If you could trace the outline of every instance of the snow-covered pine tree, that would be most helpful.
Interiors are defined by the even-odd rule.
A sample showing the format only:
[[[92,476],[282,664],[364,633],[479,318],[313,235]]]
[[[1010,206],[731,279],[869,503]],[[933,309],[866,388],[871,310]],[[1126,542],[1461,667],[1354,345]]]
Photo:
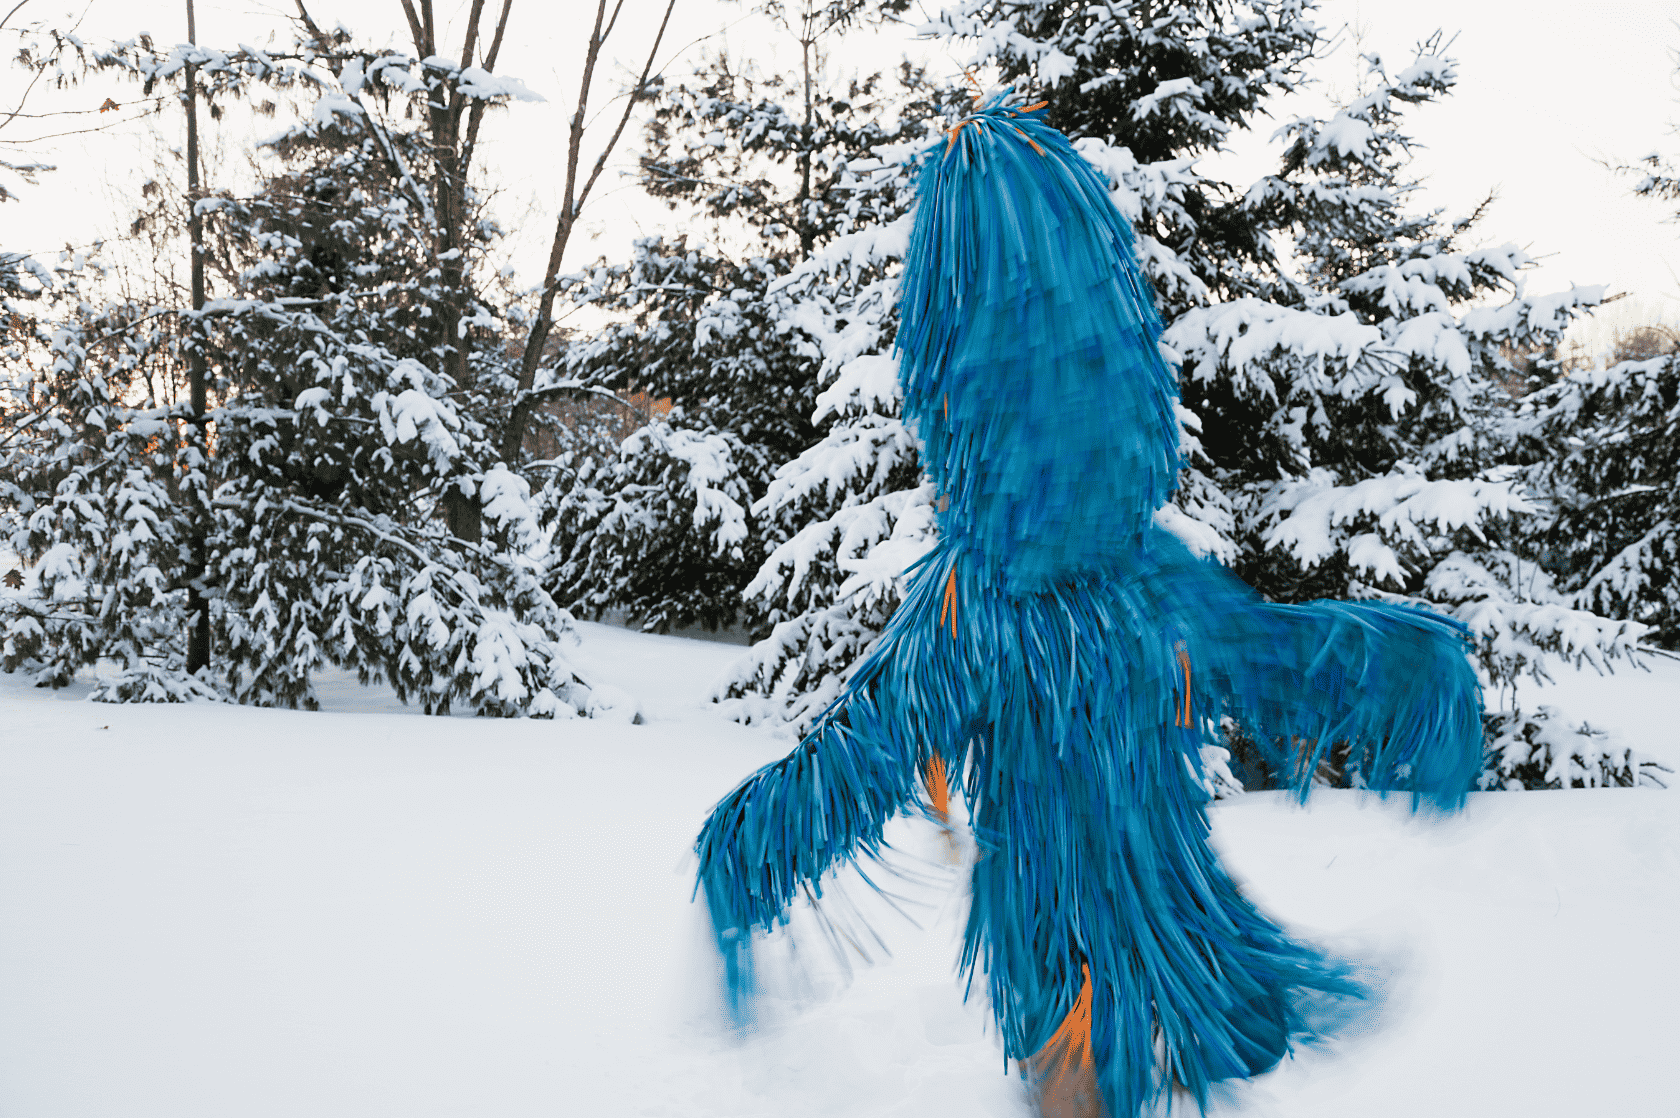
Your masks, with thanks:
[[[525,482],[495,461],[499,430],[486,418],[505,414],[512,381],[506,347],[507,325],[477,284],[498,234],[470,187],[458,192],[459,228],[444,238],[433,185],[442,173],[429,134],[381,122],[360,100],[332,101],[269,145],[281,167],[253,199],[226,203],[220,216],[233,253],[245,261],[234,300],[212,334],[229,394],[217,417],[218,457],[239,465],[217,469],[212,566],[221,592],[213,604],[230,690],[243,701],[312,705],[309,672],[325,662],[355,668],[364,679],[389,680],[402,698],[435,713],[464,705],[486,714],[571,715],[604,705],[573,667],[562,645],[571,620],[541,588],[535,556],[543,542]],[[419,63],[385,54],[368,66],[347,59],[339,74],[349,99],[394,92],[447,101],[469,79],[436,59]],[[451,505],[464,496],[478,507],[470,518]],[[459,266],[439,267],[440,253]]]
[[[1240,191],[1202,171],[1197,161],[1220,150],[1231,133],[1251,128],[1269,101],[1306,85],[1309,66],[1326,40],[1313,18],[1317,0],[1176,0],[1121,0],[1103,5],[1076,0],[961,0],[948,6],[925,30],[970,53],[967,64],[985,69],[1032,99],[1047,99],[1049,122],[1082,144],[1086,155],[1137,196],[1126,211],[1138,232],[1140,256],[1156,289],[1165,321],[1212,298],[1275,294],[1280,287],[1276,244]]]
[[[744,481],[756,456],[753,449],[728,429],[694,430],[677,414],[675,423],[659,418],[639,428],[618,444],[611,458],[582,457],[564,492],[551,492],[556,539],[571,544],[549,569],[548,577],[564,591],[573,608],[592,611],[596,616],[620,609],[650,632],[700,625],[714,630],[739,618],[739,587],[747,569],[747,548],[753,543],[746,510],[752,499]]]
[[[150,299],[157,287],[125,294],[111,280],[110,261],[66,249],[49,268],[16,253],[0,254],[6,344],[0,368],[5,397],[0,406],[0,548],[25,564],[0,600],[0,671],[26,671],[40,686],[63,686],[81,669],[103,660],[111,667],[92,691],[97,699],[163,701],[213,697],[212,687],[183,673],[185,613],[180,577],[187,528],[181,512],[181,424],[184,414],[173,389],[185,379],[183,337],[169,309]],[[27,88],[74,86],[93,66],[126,66],[116,55],[46,22],[7,28],[12,63],[34,74]],[[31,183],[44,165],[6,161],[4,167]]]
[[[634,713],[622,695],[587,684],[562,649],[571,620],[540,587],[536,557],[543,543],[525,483],[494,460],[495,435],[479,415],[504,412],[511,387],[501,320],[474,281],[496,229],[470,214],[449,238],[438,231],[436,143],[379,112],[381,102],[507,100],[520,86],[443,60],[357,50],[343,37],[311,34],[293,54],[197,51],[207,82],[224,94],[273,77],[282,86],[311,65],[314,102],[271,147],[279,166],[252,198],[201,201],[231,286],[185,329],[164,332],[204,345],[217,373],[214,450],[207,461],[178,461],[179,442],[168,430],[144,446],[175,468],[200,471],[214,493],[208,580],[219,674],[230,695],[247,702],[314,705],[310,674],[325,662],[354,668],[436,713],[464,704],[486,714]],[[8,492],[23,514],[22,549],[60,558],[39,572],[28,611],[73,584],[80,589],[75,610],[55,610],[56,631],[10,628],[7,667],[33,664],[48,682],[63,682],[68,671],[127,649],[112,618],[180,608],[182,557],[152,559],[133,576],[105,557],[127,516],[166,552],[184,514],[177,501],[152,524],[125,463],[136,454],[109,437],[99,446],[79,433],[92,424],[144,442],[152,417],[111,409],[138,376],[128,333],[100,335],[98,356],[82,335],[53,336],[55,374],[75,389],[61,394],[60,459],[97,466],[100,487],[56,481]],[[183,680],[168,624],[152,624],[160,638],[138,655],[178,694],[207,682]],[[154,81],[181,74],[181,51],[154,57],[146,44],[126,44],[112,55]],[[477,540],[449,533],[441,521],[451,491],[473,500]],[[191,320],[165,302],[137,320]],[[144,699],[159,691],[144,680],[111,696]],[[126,605],[143,586],[156,592],[132,611]]]
[[[1575,605],[1615,616],[1627,616],[1650,626],[1646,640],[1661,648],[1680,652],[1680,349],[1670,336],[1641,354],[1611,354],[1608,368],[1578,368],[1542,385],[1523,401],[1523,430],[1530,482],[1548,498],[1551,514],[1543,538],[1543,562]],[[1680,200],[1680,170],[1658,152],[1623,170],[1639,174],[1634,193],[1670,205]]]
[[[153,386],[181,373],[180,335],[148,307],[129,304],[96,308],[81,291],[91,270],[83,261],[64,261],[34,315],[17,319],[6,356],[9,395],[6,434],[0,449],[0,498],[6,546],[28,561],[22,586],[0,598],[0,671],[26,670],[40,686],[63,686],[81,669],[105,659],[113,666],[94,696],[122,700],[169,701],[210,696],[210,687],[183,674],[184,595],[176,584],[184,526],[174,490],[181,410],[159,401]]]
[[[927,81],[917,68],[846,78],[833,75],[824,56],[828,42],[881,5],[812,4],[764,9],[802,48],[799,73],[765,73],[720,54],[705,58],[688,82],[659,89],[641,163],[644,188],[690,215],[711,240],[650,238],[637,243],[631,262],[588,269],[570,282],[571,298],[624,316],[620,322],[573,341],[556,375],[622,391],[635,390],[674,401],[667,423],[625,443],[619,459],[570,482],[557,539],[570,543],[555,569],[559,599],[596,611],[620,607],[646,628],[740,622],[760,631],[775,620],[741,590],[787,533],[786,518],[762,503],[775,471],[818,438],[811,417],[823,353],[817,335],[832,327],[834,308],[877,277],[866,269],[827,278],[815,294],[788,288],[792,270],[850,232],[895,217],[903,205],[851,169],[881,145],[919,134],[926,116],[913,108]],[[636,524],[634,533],[605,533],[601,524]]]
[[[1629,617],[1650,627],[1646,640],[1663,649],[1680,650],[1680,421],[1680,355],[1673,354],[1571,372],[1523,400],[1524,433],[1530,444],[1529,483],[1547,497],[1551,514],[1542,537],[1541,561],[1575,605],[1611,616]]]
[[[1438,212],[1407,212],[1404,203],[1417,187],[1405,175],[1412,141],[1401,128],[1401,108],[1449,94],[1457,73],[1435,37],[1396,75],[1369,54],[1367,88],[1328,120],[1298,119],[1281,130],[1289,142],[1281,173],[1256,184],[1245,199],[1266,225],[1291,232],[1305,277],[1291,306],[1244,297],[1190,310],[1173,322],[1163,340],[1183,357],[1186,401],[1202,421],[1201,444],[1236,511],[1239,573],[1275,600],[1378,597],[1444,611],[1470,626],[1492,703],[1488,787],[1506,781],[1513,726],[1540,716],[1518,711],[1514,684],[1524,673],[1543,679],[1552,656],[1602,669],[1633,651],[1642,627],[1573,608],[1557,590],[1530,543],[1539,506],[1512,461],[1512,353],[1554,347],[1573,318],[1600,302],[1601,287],[1530,296],[1521,274],[1533,261],[1513,244],[1476,248],[1463,246],[1482,210],[1449,224]],[[1626,766],[1588,733],[1574,732],[1577,751],[1608,775]],[[1553,747],[1560,733],[1532,730],[1522,740]],[[1359,774],[1345,771],[1334,779],[1356,783]],[[1549,756],[1540,768],[1562,771]]]
[[[847,670],[870,645],[900,601],[903,570],[933,543],[932,489],[922,482],[914,435],[900,417],[897,362],[889,355],[897,322],[897,265],[909,234],[905,215],[843,237],[790,273],[779,289],[822,354],[813,424],[826,428],[815,443],[779,467],[752,512],[773,526],[779,539],[744,592],[763,611],[770,629],[721,681],[715,695],[740,721],[789,721],[802,728],[836,697]],[[856,189],[890,191],[899,200],[906,196],[912,157],[922,142],[877,149],[890,160],[877,168],[863,163]]]

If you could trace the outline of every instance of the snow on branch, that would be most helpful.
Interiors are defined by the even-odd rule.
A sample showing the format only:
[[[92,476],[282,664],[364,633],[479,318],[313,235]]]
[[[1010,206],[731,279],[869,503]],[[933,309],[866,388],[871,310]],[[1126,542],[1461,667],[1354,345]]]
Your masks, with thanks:
[[[1281,357],[1297,364],[1339,367],[1350,372],[1364,361],[1381,360],[1389,353],[1381,328],[1361,323],[1354,313],[1329,315],[1283,306],[1252,297],[1187,310],[1162,334],[1162,341],[1187,363],[1194,363],[1194,377],[1207,382],[1223,370],[1240,384],[1251,384],[1266,396],[1276,395],[1267,367]],[[1356,385],[1346,384],[1343,391],[1351,393]]]
[[[890,354],[869,353],[851,359],[840,366],[831,384],[817,396],[813,422],[820,423],[829,417],[855,413],[887,415],[897,411],[901,391],[898,378],[898,360]]]
[[[1493,720],[1493,739],[1489,748],[1488,763],[1477,784],[1483,790],[1555,789],[1605,787],[1668,787],[1665,777],[1674,771],[1644,752],[1629,747],[1612,734],[1585,721],[1576,723],[1556,707],[1543,705],[1533,710],[1502,713]]]
[[[1466,530],[1480,540],[1484,522],[1534,510],[1516,481],[1484,479],[1432,480],[1419,473],[1401,471],[1349,485],[1335,485],[1329,472],[1315,470],[1306,480],[1279,483],[1262,507],[1262,517],[1276,520],[1263,536],[1265,547],[1283,549],[1309,569],[1343,550],[1354,569],[1369,572],[1374,581],[1403,581],[1407,571],[1395,548],[1397,544],[1427,551],[1431,537]],[[1341,530],[1352,524],[1369,525],[1373,530],[1350,537]]]
[[[797,265],[767,289],[767,293],[772,295],[804,286],[816,279],[842,272],[856,273],[867,267],[878,266],[901,260],[907,250],[914,214],[906,214],[890,222],[872,226],[837,237],[821,250]]]
[[[531,90],[519,78],[495,74],[476,66],[469,66],[458,71],[456,88],[463,96],[478,100],[501,101],[546,102],[545,98]]]

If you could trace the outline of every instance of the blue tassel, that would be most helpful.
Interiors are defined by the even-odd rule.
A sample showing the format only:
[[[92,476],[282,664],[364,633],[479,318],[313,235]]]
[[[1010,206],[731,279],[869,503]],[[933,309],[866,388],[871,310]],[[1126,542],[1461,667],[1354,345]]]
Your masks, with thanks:
[[[1347,968],[1294,941],[1242,896],[1211,851],[1199,751],[1228,715],[1247,729],[1304,798],[1332,745],[1344,744],[1367,785],[1450,810],[1461,804],[1481,761],[1480,695],[1461,625],[1421,610],[1369,603],[1271,604],[1152,524],[1176,477],[1176,385],[1155,344],[1161,327],[1132,251],[1131,233],[1098,176],[1038,112],[1007,108],[995,98],[928,153],[906,271],[900,336],[905,411],[923,440],[926,469],[945,495],[940,544],[908,573],[907,597],[840,697],[791,755],[759,771],[720,802],[698,838],[699,876],[739,1014],[751,1006],[751,933],[784,923],[789,904],[830,870],[883,851],[882,826],[914,799],[925,772],[961,777],[979,846],[961,968],[983,978],[1007,1056],[1023,1060],[1060,1047],[1087,1057],[1111,1118],[1129,1118],[1176,1086],[1203,1103],[1212,1082],[1264,1072],[1288,1053],[1302,999],[1360,993]],[[1066,1039],[1071,1021],[1088,1022],[1089,1038]]]

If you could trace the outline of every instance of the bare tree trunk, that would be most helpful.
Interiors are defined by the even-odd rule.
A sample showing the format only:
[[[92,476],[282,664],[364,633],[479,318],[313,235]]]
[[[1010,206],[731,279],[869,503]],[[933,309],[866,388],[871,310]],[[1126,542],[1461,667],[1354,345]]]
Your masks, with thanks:
[[[537,310],[523,352],[516,400],[504,434],[503,457],[511,467],[518,463],[531,406],[530,392],[553,324],[553,306],[558,290],[558,278],[565,251],[581,210],[623,132],[637,103],[645,96],[652,67],[676,3],[670,0],[638,81],[629,94],[617,127],[600,153],[586,181],[580,185],[578,180],[587,104],[600,52],[622,9],[624,0],[617,0],[609,21],[606,14],[607,0],[598,0],[597,14],[586,51],[585,62],[577,103],[569,127],[566,174],[560,211]]]
[[[465,252],[468,242],[465,225],[468,218],[467,183],[485,102],[466,97],[456,88],[445,97],[430,97],[426,114],[434,167],[433,202],[435,216],[434,253],[446,296],[439,308],[438,339],[444,373],[460,386],[468,379],[468,350],[460,331],[466,311],[467,287]],[[442,494],[443,513],[452,536],[474,544],[482,539],[482,512],[479,502],[456,485],[449,485]],[[438,54],[434,0],[401,0],[418,58],[424,59]],[[461,68],[474,65],[474,52],[480,48],[482,18],[486,0],[472,0],[463,39]],[[504,0],[489,48],[480,59],[481,68],[493,72],[505,32],[513,0]]]
[[[193,488],[187,493],[192,505],[189,516],[188,595],[189,630],[187,636],[186,670],[191,674],[210,665],[210,624],[204,590],[207,568],[207,536],[208,494]],[[186,66],[187,106],[187,175],[191,253],[191,296],[193,312],[202,312],[205,302],[203,220],[196,206],[201,197],[196,100],[196,66],[190,63]],[[207,485],[210,471],[206,433],[207,373],[200,316],[195,313],[188,333],[189,353],[190,415],[187,458],[188,470],[199,469]],[[185,0],[189,43],[196,46],[196,26],[193,0]]]
[[[800,262],[807,260],[814,246],[815,232],[809,221],[809,201],[811,197],[812,146],[814,113],[812,55],[815,48],[814,16],[808,3],[803,14],[800,41],[802,49],[804,116],[801,134],[800,168],[801,184],[797,202],[798,207],[797,226],[800,242]]]

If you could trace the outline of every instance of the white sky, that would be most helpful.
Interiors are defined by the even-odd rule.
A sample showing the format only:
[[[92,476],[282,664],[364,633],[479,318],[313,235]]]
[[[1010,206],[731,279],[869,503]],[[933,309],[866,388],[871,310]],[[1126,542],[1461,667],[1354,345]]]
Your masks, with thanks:
[[[1632,160],[1656,148],[1680,154],[1674,50],[1680,47],[1680,0],[1617,0],[1586,5],[1555,0],[1323,0],[1319,21],[1332,30],[1351,24],[1364,28],[1365,49],[1381,52],[1394,69],[1407,63],[1412,45],[1438,27],[1458,36],[1450,52],[1460,61],[1460,85],[1448,102],[1412,112],[1411,131],[1425,146],[1415,165],[1426,183],[1417,203],[1465,212],[1492,187],[1501,195],[1482,226],[1483,241],[1515,241],[1543,260],[1529,282],[1533,291],[1597,282],[1633,294],[1600,320],[1680,316],[1680,225],[1666,223],[1663,206],[1630,197],[1627,182],[1599,166],[1597,160]],[[519,104],[487,121],[480,164],[501,192],[496,204],[503,223],[516,230],[511,258],[524,279],[535,280],[552,234],[564,154],[564,136],[593,5],[588,0],[516,0],[500,71],[523,78],[547,103]],[[137,126],[57,142],[45,157],[61,168],[0,209],[0,246],[43,252],[122,229],[121,198],[134,183],[144,145]],[[570,270],[601,254],[622,257],[631,237],[671,227],[674,217],[615,176],[605,175],[566,260]],[[668,71],[681,74],[703,36],[760,59],[786,48],[739,4],[710,0],[680,0],[662,56],[690,48]],[[147,30],[161,43],[185,40],[184,4],[177,0],[84,0],[82,32],[86,37],[124,37]],[[199,1],[199,41],[210,46],[262,42],[292,6],[279,0]],[[343,22],[374,41],[407,41],[398,0],[314,0],[310,10],[319,23]],[[640,65],[662,6],[654,0],[627,0],[627,20],[608,47],[616,64],[605,76],[616,85]],[[890,66],[904,52],[929,57],[935,68],[956,71],[964,59],[940,55],[905,27],[846,48],[844,65]],[[1311,94],[1272,109],[1280,121],[1296,113],[1325,113],[1328,97],[1353,90],[1356,77],[1353,49],[1345,43],[1316,70],[1321,82]],[[1273,168],[1279,148],[1266,140],[1274,124],[1266,122],[1208,167],[1241,186]],[[109,92],[121,102],[138,91],[98,84],[70,93],[35,97],[30,110],[93,107]],[[40,18],[64,6],[33,0],[18,16]],[[18,71],[0,71],[0,93],[13,94],[20,86]],[[180,120],[165,116],[155,123],[179,142]],[[454,0],[438,7],[459,20],[468,5]],[[31,134],[14,123],[7,138]],[[444,39],[456,50],[459,31]]]

